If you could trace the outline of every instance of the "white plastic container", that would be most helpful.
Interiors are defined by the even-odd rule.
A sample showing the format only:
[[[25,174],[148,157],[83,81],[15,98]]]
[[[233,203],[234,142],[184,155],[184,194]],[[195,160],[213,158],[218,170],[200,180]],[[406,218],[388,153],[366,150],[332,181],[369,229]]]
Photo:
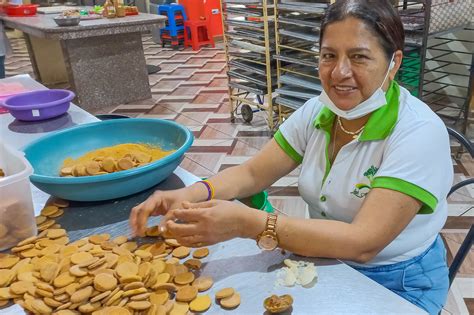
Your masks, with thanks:
[[[36,235],[37,231],[29,179],[29,177],[33,172],[31,165],[25,158],[23,153],[3,143],[0,143],[0,168],[5,172],[5,177],[0,177],[0,251],[11,248],[23,239]]]

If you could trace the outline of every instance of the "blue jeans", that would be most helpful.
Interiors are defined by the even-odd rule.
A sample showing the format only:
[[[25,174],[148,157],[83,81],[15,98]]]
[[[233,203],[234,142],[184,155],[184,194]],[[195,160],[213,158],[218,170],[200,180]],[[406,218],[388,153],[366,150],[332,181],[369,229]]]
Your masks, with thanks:
[[[5,77],[5,56],[0,56],[0,79],[6,78]]]
[[[374,267],[354,267],[354,268],[373,280],[412,303],[425,310],[430,314],[438,314],[446,302],[449,286],[448,270],[446,262],[446,251],[443,241],[439,235],[433,244],[424,252],[418,256],[405,261],[389,265]]]

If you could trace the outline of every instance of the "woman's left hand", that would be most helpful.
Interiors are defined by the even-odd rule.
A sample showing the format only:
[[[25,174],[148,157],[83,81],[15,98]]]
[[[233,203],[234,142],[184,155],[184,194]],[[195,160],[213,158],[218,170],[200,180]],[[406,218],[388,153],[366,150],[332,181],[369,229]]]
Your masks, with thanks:
[[[199,247],[211,245],[241,236],[242,227],[242,214],[251,209],[245,205],[230,201],[214,200],[205,202],[199,203],[183,203],[184,209],[180,209],[170,210],[163,219],[161,225],[172,234],[181,245],[191,247]]]

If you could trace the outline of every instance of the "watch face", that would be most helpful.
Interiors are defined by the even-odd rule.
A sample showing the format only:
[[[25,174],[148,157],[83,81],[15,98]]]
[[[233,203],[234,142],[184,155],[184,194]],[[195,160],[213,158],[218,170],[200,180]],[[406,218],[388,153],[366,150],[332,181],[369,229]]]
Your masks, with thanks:
[[[263,235],[259,240],[258,244],[261,249],[266,250],[274,250],[277,246],[277,240],[273,237],[269,235]]]

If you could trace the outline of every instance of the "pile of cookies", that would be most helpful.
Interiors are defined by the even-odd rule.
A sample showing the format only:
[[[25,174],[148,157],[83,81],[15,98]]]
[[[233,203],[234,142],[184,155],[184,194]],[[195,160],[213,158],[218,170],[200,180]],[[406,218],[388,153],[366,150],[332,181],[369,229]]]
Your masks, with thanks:
[[[69,206],[69,202],[65,200],[59,199],[54,199],[51,203],[47,205],[41,210],[40,215],[35,218],[37,226],[37,231],[41,232],[47,229],[53,228],[54,229],[60,228],[60,225],[56,223],[55,219],[63,215],[64,213],[64,208],[67,208]]]
[[[0,251],[9,248],[26,238],[36,234],[36,229],[32,209],[25,204],[25,201],[17,200],[14,198],[8,199],[8,196],[1,196],[2,199],[0,203]]]
[[[213,284],[212,277],[200,276],[201,260],[209,254],[208,248],[191,249],[180,245],[174,238],[159,238],[156,243],[139,245],[125,236],[120,236],[112,239],[108,234],[93,235],[70,243],[66,231],[54,222],[54,217],[61,215],[63,210],[56,205],[49,205],[43,209],[41,216],[37,217],[38,227],[41,231],[38,235],[24,240],[12,249],[12,254],[0,254],[0,307],[5,306],[11,301],[20,305],[26,310],[35,314],[74,314],[87,313],[96,315],[109,314],[171,314],[175,315],[206,311],[213,304],[210,295],[203,293],[211,288]],[[230,288],[218,292],[215,297],[223,308],[236,308],[240,303],[240,295]],[[159,230],[156,226],[147,230],[147,236],[158,236]]]
[[[126,170],[153,162],[169,155],[175,150],[166,151],[155,145],[142,144],[138,143],[124,143],[113,146],[101,148],[87,153],[77,159],[67,158],[63,161],[63,165],[59,171],[59,175],[63,177],[68,177],[91,176],[111,173]]]
[[[143,165],[151,162],[151,156],[144,154],[138,155],[128,155],[120,159],[115,159],[112,157],[98,157],[93,160],[83,164],[79,163],[74,165],[61,168],[60,173],[60,177],[72,177],[91,176],[98,175],[107,174],[129,169]]]

